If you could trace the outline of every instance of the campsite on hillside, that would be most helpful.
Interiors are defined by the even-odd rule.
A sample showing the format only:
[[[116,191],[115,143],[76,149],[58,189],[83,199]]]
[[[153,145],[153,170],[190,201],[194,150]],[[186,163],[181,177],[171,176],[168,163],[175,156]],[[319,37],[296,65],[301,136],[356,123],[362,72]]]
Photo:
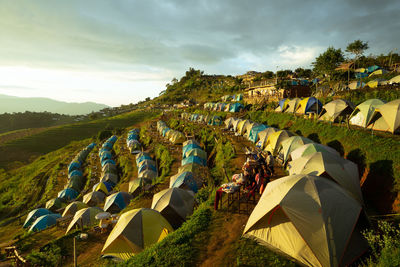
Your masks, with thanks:
[[[396,0],[379,3],[350,1],[298,2],[255,1],[250,3],[237,1],[163,2],[117,1],[42,1],[35,3],[25,0],[21,2],[6,1],[0,10],[3,41],[0,51],[0,237],[0,266],[341,266],[398,266],[400,261],[400,65],[398,13],[400,5]]]

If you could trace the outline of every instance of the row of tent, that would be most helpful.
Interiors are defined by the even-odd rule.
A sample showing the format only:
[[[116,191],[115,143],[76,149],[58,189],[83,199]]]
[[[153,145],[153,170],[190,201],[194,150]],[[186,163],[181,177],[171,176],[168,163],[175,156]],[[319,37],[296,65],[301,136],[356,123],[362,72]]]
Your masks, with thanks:
[[[29,226],[29,231],[33,231],[36,232],[41,231],[56,224],[58,218],[62,218],[60,214],[54,212],[62,207],[63,203],[70,201],[78,197],[79,193],[82,189],[84,183],[83,178],[82,167],[85,162],[87,157],[96,145],[95,143],[90,143],[87,147],[83,149],[76,155],[68,166],[68,182],[64,189],[59,192],[58,193],[57,197],[50,200],[46,202],[45,208],[41,208],[35,209],[29,212],[25,221],[22,228],[28,228]]]
[[[216,115],[210,115],[212,114],[205,115],[193,113],[194,114],[186,113],[181,113],[181,118],[185,120],[188,120],[194,122],[203,123],[209,125],[218,126],[222,124],[223,122],[221,117]]]
[[[135,128],[135,129],[130,130],[128,133],[126,141],[127,148],[128,148],[131,154],[136,154],[140,152],[142,147],[140,142],[139,141],[139,130]]]
[[[245,107],[240,103],[239,102],[233,103],[213,103],[209,102],[204,104],[204,108],[205,110],[214,111],[222,111],[235,113],[236,112],[240,112]]]
[[[302,265],[311,266],[347,266],[367,250],[368,246],[360,231],[368,225],[368,220],[363,209],[364,205],[360,185],[357,165],[350,161],[342,158],[336,150],[327,146],[315,143],[310,139],[294,135],[293,133],[264,125],[266,128],[258,133],[256,140],[261,147],[281,159],[285,166],[288,166],[289,176],[281,178],[269,183],[255,208],[249,218],[243,233],[245,237],[251,238],[275,251],[295,260]],[[235,130],[248,138],[252,133],[252,129],[257,128],[256,124],[234,118],[230,118],[225,121],[225,128]]]
[[[183,144],[182,165],[177,174],[171,177],[170,182],[170,188],[161,191],[153,195],[151,209],[136,209],[123,213],[112,231],[105,242],[102,253],[104,255],[117,257],[123,259],[127,259],[135,255],[151,245],[160,241],[177,228],[185,221],[187,217],[193,213],[194,203],[194,194],[201,185],[199,180],[195,179],[195,175],[190,170],[198,170],[204,165],[203,161],[197,163],[190,160],[186,163],[183,161],[195,157],[206,158],[206,153],[202,150],[196,141],[187,141]],[[150,164],[155,161],[146,153],[139,153],[136,158],[138,169],[147,162]]]
[[[243,94],[237,94],[235,95],[225,95],[221,97],[221,100],[225,102],[230,101],[242,101],[243,99]]]
[[[356,107],[349,101],[342,99],[336,99],[322,106],[319,113],[319,120],[334,122],[341,122],[348,118],[350,124],[374,130],[391,132],[392,134],[398,132],[400,128],[400,99],[394,100],[387,103],[378,99],[370,99],[363,102]],[[297,111],[302,100],[296,98],[294,99],[283,99],[279,101],[279,105],[274,111],[291,113],[293,109]]]
[[[370,88],[375,88],[382,85],[386,85],[399,84],[400,82],[400,75],[398,75],[388,80],[385,80],[381,78],[376,78],[378,79],[371,80],[366,83],[359,80],[357,81],[353,81],[347,86],[352,90],[359,89],[363,88],[367,86]]]
[[[157,130],[159,133],[161,135],[167,139],[173,144],[179,144],[183,143],[186,139],[185,135],[182,133],[178,131],[172,129],[167,126],[166,123],[162,121],[158,121],[157,124]]]
[[[144,190],[146,185],[152,184],[153,180],[157,178],[158,174],[155,160],[151,157],[149,153],[145,152],[141,152],[136,155],[136,163],[138,171],[138,176],[129,182],[129,193],[136,194]]]

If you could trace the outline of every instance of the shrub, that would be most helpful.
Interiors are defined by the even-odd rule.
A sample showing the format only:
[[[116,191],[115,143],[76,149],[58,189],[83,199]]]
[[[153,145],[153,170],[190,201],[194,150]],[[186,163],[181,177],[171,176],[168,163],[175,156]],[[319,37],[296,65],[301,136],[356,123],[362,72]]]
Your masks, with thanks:
[[[103,130],[99,132],[97,136],[97,139],[100,141],[102,141],[112,136],[113,132],[112,134],[112,130]]]
[[[55,245],[51,245],[45,249],[41,252],[36,250],[34,250],[29,254],[26,257],[29,263],[34,266],[58,266],[60,265],[62,256],[61,255],[61,248]]]

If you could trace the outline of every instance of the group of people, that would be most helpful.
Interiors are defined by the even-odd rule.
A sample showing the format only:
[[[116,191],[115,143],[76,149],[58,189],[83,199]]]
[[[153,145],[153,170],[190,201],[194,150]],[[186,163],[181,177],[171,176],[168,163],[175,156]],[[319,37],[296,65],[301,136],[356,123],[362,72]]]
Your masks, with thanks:
[[[244,177],[246,181],[246,188],[248,191],[248,197],[255,195],[255,192],[259,192],[261,196],[266,186],[270,181],[271,176],[274,174],[274,159],[271,153],[269,151],[265,157],[262,152],[258,153],[248,153],[247,159],[242,168]]]

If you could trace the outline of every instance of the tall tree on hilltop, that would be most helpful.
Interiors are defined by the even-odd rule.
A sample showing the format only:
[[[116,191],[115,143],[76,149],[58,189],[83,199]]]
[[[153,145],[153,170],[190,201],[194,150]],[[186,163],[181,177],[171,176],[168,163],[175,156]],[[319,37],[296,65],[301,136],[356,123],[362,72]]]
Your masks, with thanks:
[[[333,47],[329,47],[326,51],[318,56],[312,64],[314,68],[313,67],[314,72],[320,75],[324,75],[328,77],[328,81],[331,82],[331,79],[336,71],[335,69],[344,61],[344,57],[343,53],[341,49],[336,49]]]
[[[353,54],[355,57],[354,61],[356,62],[359,58],[359,57],[363,55],[364,51],[368,49],[369,47],[368,42],[364,42],[360,40],[356,40],[351,43],[350,42],[346,48],[346,52]]]

